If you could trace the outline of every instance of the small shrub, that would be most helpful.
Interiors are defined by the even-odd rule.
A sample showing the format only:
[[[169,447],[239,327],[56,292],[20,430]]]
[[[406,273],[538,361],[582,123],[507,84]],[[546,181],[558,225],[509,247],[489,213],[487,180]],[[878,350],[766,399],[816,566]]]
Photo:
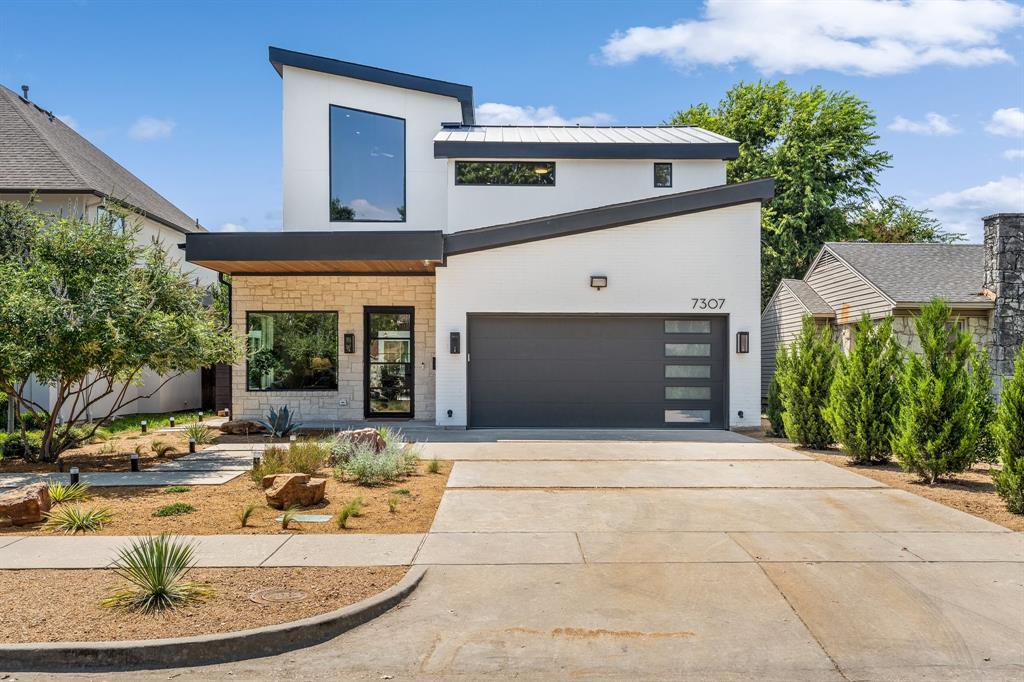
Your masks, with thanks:
[[[9,434],[3,443],[3,458],[20,458],[28,460],[34,460],[40,455],[42,447],[42,439],[43,435],[42,431],[26,431],[23,438],[22,433],[16,432]]]
[[[373,447],[364,445],[356,446],[349,460],[338,465],[335,470],[335,475],[339,478],[353,478],[359,485],[370,486],[381,485],[407,476],[415,471],[419,458],[415,451],[406,447],[404,443],[390,444],[386,449],[378,453]]]
[[[427,468],[429,473],[434,474],[438,474],[440,471],[440,461],[435,457],[430,460]]]
[[[781,388],[784,408],[783,421],[787,436],[802,446],[816,448],[825,448],[833,443],[833,435],[831,429],[822,412],[828,398],[828,393],[832,382],[838,348],[831,335],[831,331],[826,325],[819,331],[813,318],[805,315],[801,333],[786,350],[786,359],[781,370],[777,374]]]
[[[187,514],[195,511],[195,507],[190,504],[182,502],[177,502],[160,508],[153,512],[152,516],[157,517],[167,517]]]
[[[209,444],[214,441],[214,435],[210,428],[201,422],[195,422],[188,425],[185,430],[185,433],[188,438],[195,441],[197,445]]]
[[[272,408],[267,418],[256,421],[274,438],[281,438],[286,437],[301,426],[301,423],[294,420],[294,416],[290,411],[287,405],[284,405],[279,412]]]
[[[48,484],[48,491],[51,502],[55,504],[60,504],[70,502],[80,502],[88,499],[89,484],[81,482],[69,484],[58,482]]]
[[[95,431],[89,439],[89,443],[92,444],[108,441],[111,437],[110,433],[107,429],[100,427],[95,430]]]
[[[767,404],[767,416],[769,423],[769,430],[766,436],[782,438],[786,436],[783,418],[784,408],[779,380],[779,373],[785,361],[785,348],[780,348],[777,354],[776,370],[769,385]]]
[[[1004,384],[1002,391],[995,425],[993,429],[999,455],[1000,469],[993,474],[994,482],[997,492],[1004,500],[1009,511],[1019,514],[1024,514],[1024,351],[1018,351],[1013,375]]]
[[[183,485],[175,485],[173,486],[168,486],[165,490],[165,492],[170,493],[186,493],[191,491],[191,487]]]
[[[411,491],[407,488],[400,488],[393,491],[395,494],[400,495],[407,496],[411,495]]]
[[[900,408],[892,442],[893,450],[902,468],[919,475],[930,484],[947,474],[965,471],[974,460],[979,429],[970,364],[976,351],[971,337],[965,332],[958,331],[953,321],[951,309],[943,301],[936,299],[922,309],[914,321],[923,352],[909,355],[903,372]]]
[[[79,505],[60,505],[45,514],[46,520],[45,527],[62,531],[66,534],[74,534],[80,531],[85,532],[99,530],[112,519],[112,512],[107,508],[94,508],[86,509]]]
[[[292,506],[283,510],[281,518],[281,526],[283,530],[287,530],[292,522],[295,522],[295,517],[299,514],[300,510],[298,506]]]
[[[132,584],[134,588],[116,592],[100,603],[107,607],[118,607],[150,613],[201,600],[211,595],[213,591],[206,585],[184,579],[195,565],[195,544],[165,535],[132,541],[130,546],[121,550],[113,566],[117,574]]]
[[[166,444],[158,440],[154,440],[150,446],[151,450],[156,454],[158,458],[164,458],[171,453],[176,452],[176,447],[170,444]]]
[[[240,527],[244,528],[247,527],[249,519],[254,512],[260,505],[256,503],[250,503],[241,510],[238,515],[238,519],[240,523]]]
[[[117,450],[114,444],[109,442],[105,442],[103,446],[101,447],[100,452],[102,454],[116,454]]]
[[[349,518],[353,518],[361,516],[363,501],[361,497],[357,497],[341,508],[335,517],[336,524],[339,529],[343,529],[347,528],[347,523]]]
[[[143,455],[145,448],[144,444],[140,444],[135,445],[133,450],[136,455],[141,459]]]
[[[899,382],[903,365],[903,352],[892,332],[892,318],[887,318],[875,326],[865,313],[853,332],[852,349],[848,355],[838,354],[835,374],[829,393],[828,402],[823,413],[838,441],[856,463],[886,462],[890,459],[893,427],[899,404]]]
[[[16,420],[17,424],[23,427],[27,431],[43,430],[50,419],[50,414],[44,411],[31,411],[29,412],[22,412],[18,415]],[[6,415],[3,416],[6,420]]]
[[[251,474],[253,480],[259,482],[264,476],[281,473],[301,473],[313,475],[325,467],[327,452],[324,446],[315,441],[302,441],[283,446],[267,447],[261,457],[259,467],[254,468]]]
[[[399,503],[399,498],[396,496],[390,496],[388,499],[388,504],[389,512],[393,514],[397,512],[397,510]]]

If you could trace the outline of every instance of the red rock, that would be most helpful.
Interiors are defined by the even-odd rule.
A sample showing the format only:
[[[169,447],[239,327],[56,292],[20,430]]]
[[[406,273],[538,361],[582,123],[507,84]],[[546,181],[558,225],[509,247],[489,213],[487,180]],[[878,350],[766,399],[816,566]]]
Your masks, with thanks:
[[[308,474],[293,473],[267,475],[262,479],[261,484],[265,492],[268,505],[278,509],[284,509],[294,506],[304,507],[313,505],[323,501],[326,487],[326,479],[318,478],[310,478]]]
[[[219,428],[222,433],[233,435],[250,435],[267,433],[266,429],[259,423],[251,420],[233,420],[222,423]]]
[[[34,483],[0,494],[0,526],[7,525],[20,526],[39,522],[43,520],[43,515],[50,510],[51,504],[47,483]]]

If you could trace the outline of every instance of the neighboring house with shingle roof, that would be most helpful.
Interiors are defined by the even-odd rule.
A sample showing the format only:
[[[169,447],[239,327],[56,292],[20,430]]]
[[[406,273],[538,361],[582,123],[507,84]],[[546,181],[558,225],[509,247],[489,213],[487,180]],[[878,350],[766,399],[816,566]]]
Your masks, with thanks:
[[[35,194],[34,208],[94,220],[98,213],[116,207],[129,210],[128,222],[139,226],[138,242],[146,245],[153,239],[160,239],[172,259],[184,262],[177,247],[186,234],[206,231],[201,225],[50,112],[0,84],[0,201],[19,201],[27,204]],[[159,412],[199,408],[201,404],[200,372],[195,372],[175,378],[153,396],[133,403],[126,412]],[[44,406],[52,405],[52,392],[47,386],[33,385],[31,399]],[[209,270],[188,265],[186,269],[192,272],[201,284],[215,282],[216,274]],[[129,388],[129,392],[147,396],[161,380],[153,374],[142,386]]]
[[[993,360],[993,375],[998,387],[1000,375],[1006,375],[1006,355],[1019,347],[1019,339],[1008,344],[1002,338],[994,340],[993,330],[1019,326],[1019,316],[1009,298],[995,293],[990,282],[1021,282],[1020,264],[1013,258],[1007,258],[1005,246],[999,248],[993,230],[1007,222],[1005,215],[985,218],[986,244],[966,244],[831,242],[824,244],[802,280],[782,280],[763,311],[761,319],[762,347],[762,400],[766,399],[769,386],[774,373],[777,349],[793,341],[800,332],[803,317],[810,315],[821,325],[830,325],[844,350],[849,350],[853,329],[864,313],[874,321],[892,316],[897,339],[910,350],[919,351],[920,347],[912,319],[921,307],[937,297],[945,300],[953,309],[960,327],[970,332],[979,346],[988,349]]]

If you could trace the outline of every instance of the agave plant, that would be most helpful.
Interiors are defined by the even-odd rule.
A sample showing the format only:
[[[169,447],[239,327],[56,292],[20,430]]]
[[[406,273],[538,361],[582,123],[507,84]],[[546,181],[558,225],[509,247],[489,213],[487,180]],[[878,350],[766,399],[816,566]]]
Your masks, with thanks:
[[[256,421],[275,438],[282,438],[289,435],[300,427],[301,423],[294,420],[287,405],[284,405],[279,412],[272,408],[267,418]]]
[[[107,508],[94,508],[86,509],[79,505],[60,505],[45,514],[46,520],[45,527],[62,531],[66,534],[74,534],[80,531],[84,532],[98,530],[111,520],[113,513]]]
[[[127,547],[121,549],[114,563],[114,571],[135,587],[115,592],[101,602],[103,606],[124,608],[150,613],[176,607],[183,604],[204,599],[213,593],[207,584],[184,580],[196,563],[195,553],[196,545],[179,538],[163,534],[134,541]]]
[[[48,483],[48,492],[51,502],[55,504],[59,504],[69,502],[80,502],[88,499],[89,484],[81,482],[68,484],[61,482]]]

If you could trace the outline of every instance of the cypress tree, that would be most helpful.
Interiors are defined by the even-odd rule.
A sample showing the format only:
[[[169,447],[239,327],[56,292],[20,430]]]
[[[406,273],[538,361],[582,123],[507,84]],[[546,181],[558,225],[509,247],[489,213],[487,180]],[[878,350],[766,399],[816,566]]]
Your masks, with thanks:
[[[1000,399],[994,430],[1001,468],[993,474],[994,482],[998,494],[1003,498],[1011,512],[1024,514],[1024,351],[1018,351],[1013,375],[1004,385]]]
[[[940,299],[934,299],[915,319],[915,325],[922,348],[922,354],[909,354],[904,370],[901,385],[901,405],[892,444],[894,453],[905,470],[918,474],[930,483],[947,474],[963,471],[973,463],[979,429],[973,381],[970,365],[976,351],[969,335],[956,329],[949,306]]]
[[[827,402],[829,390],[833,377],[837,353],[837,346],[828,327],[818,330],[813,318],[805,316],[800,334],[785,352],[785,358],[781,372],[777,372],[784,409],[783,422],[788,437],[805,447],[826,448],[833,443],[832,431],[821,412]]]
[[[899,383],[903,366],[903,352],[892,331],[892,318],[887,318],[875,326],[865,313],[854,331],[851,352],[847,355],[839,354],[835,374],[824,413],[838,441],[857,463],[886,462],[890,457],[892,432],[900,400]]]
[[[770,431],[767,435],[775,437],[784,438],[786,434],[783,419],[784,408],[781,395],[781,387],[779,381],[779,375],[786,361],[786,355],[785,348],[780,347],[776,355],[776,369],[769,386],[767,406],[767,415],[770,425]]]
[[[978,436],[976,441],[974,461],[980,461],[993,464],[997,461],[998,457],[994,434],[994,425],[996,410],[996,405],[993,396],[993,385],[989,368],[989,357],[987,351],[979,348],[972,359],[971,370],[973,396],[972,400],[975,408],[975,417],[978,427]]]

